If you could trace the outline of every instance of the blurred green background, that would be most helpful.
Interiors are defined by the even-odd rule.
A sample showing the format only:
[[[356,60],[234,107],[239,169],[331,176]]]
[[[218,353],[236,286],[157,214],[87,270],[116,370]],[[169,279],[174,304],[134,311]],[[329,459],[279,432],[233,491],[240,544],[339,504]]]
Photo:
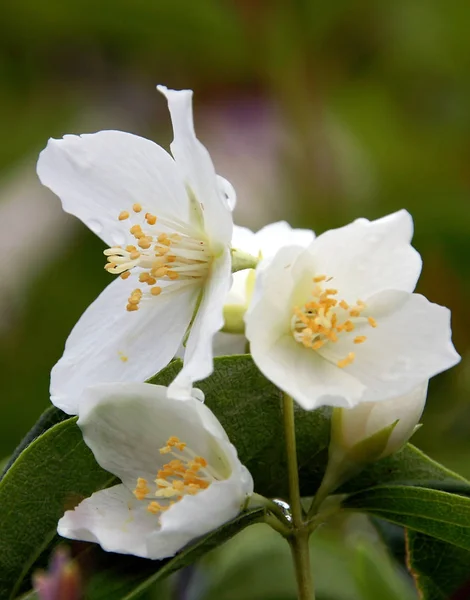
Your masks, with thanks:
[[[233,183],[238,192],[237,223],[255,228],[283,217],[296,226],[313,228],[317,233],[361,216],[374,218],[404,207],[415,217],[415,245],[425,260],[418,291],[452,309],[455,344],[463,359],[458,367],[432,381],[422,428],[413,441],[442,463],[470,477],[469,329],[470,241],[470,37],[468,33],[470,6],[467,0],[318,1],[114,0],[47,0],[2,0],[0,11],[0,354],[1,390],[0,456],[7,456],[47,405],[49,371],[61,354],[66,337],[79,316],[110,279],[103,269],[102,243],[74,219],[62,213],[58,199],[37,183],[34,162],[49,137],[109,128],[125,129],[168,145],[172,135],[165,102],[155,90],[156,83],[195,89],[195,115],[198,134],[211,152],[218,171]],[[335,599],[357,597],[334,591],[321,597]],[[271,593],[229,598],[285,598]]]

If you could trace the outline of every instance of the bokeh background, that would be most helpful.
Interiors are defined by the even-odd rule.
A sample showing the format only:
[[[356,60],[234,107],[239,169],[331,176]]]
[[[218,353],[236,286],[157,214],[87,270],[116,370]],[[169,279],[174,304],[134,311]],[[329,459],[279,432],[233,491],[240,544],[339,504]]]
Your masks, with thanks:
[[[425,260],[418,291],[452,309],[455,345],[462,356],[461,365],[431,382],[428,405],[414,442],[431,456],[470,477],[470,362],[469,357],[470,191],[470,5],[467,0],[319,1],[183,0],[47,0],[2,0],[0,7],[0,321],[0,457],[8,455],[47,405],[49,371],[61,354],[66,337],[81,313],[111,279],[103,269],[102,243],[79,222],[61,212],[59,200],[37,182],[34,162],[48,138],[109,128],[124,129],[168,145],[172,136],[165,100],[155,91],[155,84],[195,89],[195,116],[198,135],[211,152],[218,171],[232,182],[238,192],[237,223],[256,229],[274,220],[287,219],[292,225],[312,228],[318,233],[361,216],[375,218],[404,207],[415,217],[415,245]],[[292,598],[293,590],[287,551],[263,528],[255,535],[246,531],[243,553],[238,540],[213,555],[211,577],[220,588],[215,598]],[[342,582],[334,576],[339,564],[357,564],[357,537],[377,548],[377,533],[367,522],[353,528],[349,522],[335,527],[318,556],[325,563],[319,583],[323,600],[366,598],[358,583],[368,560],[380,560],[367,549],[350,581]],[[240,562],[242,553],[253,572]],[[244,587],[240,588],[240,572],[245,573]],[[398,563],[389,562],[395,577]]]

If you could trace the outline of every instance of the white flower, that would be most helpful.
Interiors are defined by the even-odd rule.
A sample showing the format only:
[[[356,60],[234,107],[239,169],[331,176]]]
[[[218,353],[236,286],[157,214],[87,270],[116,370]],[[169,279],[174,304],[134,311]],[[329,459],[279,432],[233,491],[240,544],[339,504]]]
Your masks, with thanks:
[[[78,423],[82,430],[85,441],[101,466],[121,479],[122,483],[95,493],[61,518],[58,525],[58,532],[63,537],[99,543],[104,550],[135,555],[152,559],[161,559],[172,556],[190,541],[211,531],[239,514],[253,490],[253,479],[237,457],[237,453],[218,420],[208,408],[197,399],[174,400],[167,397],[167,388],[148,384],[99,384],[83,391]]]
[[[192,116],[191,91],[172,91],[160,86],[159,90],[167,97],[174,131],[174,140],[171,145],[172,156],[152,141],[121,131],[105,131],[80,136],[68,135],[60,140],[51,140],[40,156],[37,169],[40,180],[60,197],[64,210],[78,217],[111,247],[105,251],[108,272],[118,276],[85,312],[69,336],[63,356],[51,371],[51,401],[69,414],[77,414],[81,391],[88,385],[113,381],[143,381],[163,368],[173,357],[192,322],[186,346],[184,367],[170,389],[176,397],[188,395],[193,381],[205,378],[212,371],[212,336],[223,326],[223,302],[231,284],[230,244],[233,225],[231,211],[235,201],[233,187],[216,175],[209,153],[195,136]]]
[[[222,355],[244,353],[246,348],[247,342],[244,332],[244,316],[251,299],[255,278],[255,269],[246,269],[233,274],[232,286],[225,300],[224,312],[225,324],[225,331],[219,332],[214,336],[214,355]],[[314,234],[311,230],[303,229],[293,229],[285,220],[267,225],[255,233],[247,228],[234,225],[232,242],[232,246],[254,256],[259,256],[263,259],[257,270],[263,269],[281,247],[293,245],[306,247],[314,240]]]
[[[340,446],[343,452],[353,449],[356,445],[396,423],[388,438],[385,448],[379,456],[374,456],[374,460],[385,457],[397,451],[409,440],[420,420],[426,401],[428,383],[427,380],[409,393],[399,397],[377,402],[364,402],[352,408],[346,408],[336,409],[341,412],[332,421],[332,442],[336,446]]]
[[[410,244],[412,233],[412,219],[405,210],[375,221],[360,219],[345,227],[327,232],[316,238],[307,249],[292,247],[281,249],[266,268],[257,275],[253,299],[246,317],[246,333],[254,360],[264,374],[306,409],[313,409],[322,405],[352,407],[364,401],[384,400],[406,394],[434,375],[456,364],[460,358],[451,343],[450,310],[429,302],[422,295],[412,294],[421,270],[421,258]]]

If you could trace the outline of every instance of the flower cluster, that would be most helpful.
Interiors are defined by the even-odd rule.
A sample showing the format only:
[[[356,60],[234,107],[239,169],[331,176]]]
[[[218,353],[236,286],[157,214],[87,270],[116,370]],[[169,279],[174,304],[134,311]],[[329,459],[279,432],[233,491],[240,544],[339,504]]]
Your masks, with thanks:
[[[253,481],[215,415],[203,403],[203,394],[193,384],[211,375],[214,355],[249,352],[262,374],[307,411],[326,405],[335,407],[330,454],[366,463],[398,450],[412,434],[424,408],[428,379],[459,362],[451,341],[450,312],[413,292],[421,271],[421,257],[411,245],[413,226],[411,216],[403,210],[372,222],[362,218],[344,227],[315,236],[311,230],[293,229],[285,222],[271,224],[256,233],[233,225],[232,211],[236,201],[233,187],[216,173],[211,158],[194,133],[190,91],[175,91],[158,87],[168,100],[174,135],[170,153],[149,140],[123,132],[106,131],[50,141],[39,157],[37,172],[42,182],[60,197],[64,210],[76,216],[105,242],[105,269],[113,280],[81,317],[66,342],[64,353],[51,372],[51,402],[69,414],[76,415],[85,440],[100,465],[121,479],[118,485],[96,492],[62,517],[57,530],[65,537],[99,543],[104,549],[158,560],[173,555],[189,542],[230,520],[246,507],[253,496]],[[168,388],[144,383],[177,356],[183,358],[183,367]]]

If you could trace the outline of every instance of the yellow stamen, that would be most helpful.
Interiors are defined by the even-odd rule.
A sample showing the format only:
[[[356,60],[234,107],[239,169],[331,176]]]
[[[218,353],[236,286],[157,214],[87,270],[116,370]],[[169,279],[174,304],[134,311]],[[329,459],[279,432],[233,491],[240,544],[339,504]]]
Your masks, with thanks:
[[[156,268],[153,268],[151,271],[152,276],[158,279],[159,278],[164,277],[167,273],[168,269],[165,267],[160,267]]]
[[[151,501],[147,507],[147,510],[153,514],[157,514],[160,512],[168,510],[169,506],[164,506],[159,503],[156,501]]]
[[[292,333],[296,341],[300,343],[307,349],[318,350],[330,342],[335,343],[339,341],[340,335],[345,335],[355,330],[357,324],[355,319],[362,323],[366,319],[360,315],[366,307],[364,300],[358,299],[356,305],[350,307],[346,300],[333,298],[340,292],[334,288],[323,288],[322,282],[329,282],[332,278],[325,275],[319,275],[313,278],[314,286],[310,299],[301,308],[297,306],[293,307],[293,314],[291,322]],[[353,362],[355,358],[354,352],[350,352],[346,357],[338,361],[337,365],[342,369]],[[361,344],[367,340],[367,336],[357,335],[353,340],[355,344]],[[372,327],[377,326],[376,320],[371,317],[367,320]],[[342,321],[343,311],[347,311],[348,318]]]
[[[194,236],[189,228],[178,222],[173,223],[162,217],[161,221],[162,228],[154,226],[161,223],[156,215],[143,210],[142,204],[137,202],[132,205],[132,209],[121,211],[115,220],[122,221],[131,218],[134,222],[125,227],[135,239],[135,244],[119,245],[110,247],[104,251],[108,265],[104,266],[107,271],[120,277],[124,280],[128,278],[135,267],[140,283],[145,283],[154,290],[147,290],[146,300],[161,293],[163,286],[157,285],[159,279],[166,279],[166,284],[177,283],[170,289],[177,290],[179,279],[185,279],[184,283],[203,283],[207,277],[213,258],[212,250],[205,236],[198,233]],[[127,311],[135,311],[139,309],[140,298],[131,293],[126,306]],[[160,230],[168,227],[168,232]]]
[[[142,237],[144,238],[139,239],[138,246],[143,249],[147,249],[150,248],[151,244],[151,240],[150,240],[146,237]]]
[[[136,487],[133,492],[137,499],[139,500],[143,500],[146,496],[146,495],[150,493],[150,488],[148,487],[148,483],[146,479],[138,477]]]
[[[156,216],[149,213],[146,213],[145,217],[147,222],[149,225],[153,225],[156,223],[157,219],[157,217]]]
[[[349,365],[353,362],[355,358],[355,354],[351,351],[345,358],[337,362],[337,366],[340,368],[343,368]]]

